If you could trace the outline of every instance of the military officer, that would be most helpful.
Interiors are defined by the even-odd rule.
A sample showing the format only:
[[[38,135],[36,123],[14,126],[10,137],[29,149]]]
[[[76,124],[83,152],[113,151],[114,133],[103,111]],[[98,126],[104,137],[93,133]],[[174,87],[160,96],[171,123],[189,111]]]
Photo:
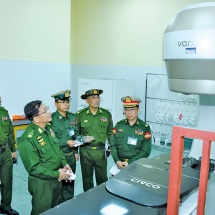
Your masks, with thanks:
[[[49,122],[51,121],[51,114],[47,106],[39,100],[28,102],[24,108],[24,112],[26,116],[31,122],[25,131],[18,143],[19,152],[24,165],[29,175],[28,178],[28,189],[32,197],[32,208],[31,215],[37,215],[51,208],[56,206],[59,202],[60,197],[62,188],[62,180],[66,180],[69,179],[70,175],[68,172],[72,173],[72,171],[66,160],[64,155],[60,149],[59,145],[59,141],[55,135]]]
[[[75,173],[76,167],[76,162],[79,158],[78,152],[78,148],[73,146],[77,143],[74,140],[77,133],[76,118],[75,114],[69,112],[70,106],[70,97],[71,91],[69,90],[66,90],[59,92],[51,96],[55,99],[55,105],[57,109],[56,112],[52,113],[52,123],[54,131],[56,135],[60,142],[60,147],[64,154],[66,158],[68,164],[69,164],[73,171],[73,173]],[[63,186],[60,202],[61,203],[65,201],[74,197],[74,180],[72,181],[64,181],[62,182]]]
[[[113,130],[113,134],[111,136],[110,147],[112,156],[116,164],[119,169],[123,169],[134,161],[140,158],[147,157],[151,154],[151,133],[150,126],[140,119],[138,118],[138,114],[140,110],[139,105],[141,100],[135,97],[131,96],[126,96],[121,98],[122,103],[123,101],[124,113],[127,118],[118,122]]]
[[[88,107],[81,110],[77,112],[77,121],[78,131],[81,136],[86,138],[87,143],[80,147],[80,160],[82,172],[83,183],[83,187],[84,191],[86,191],[94,187],[93,178],[94,170],[95,168],[95,172],[96,184],[99,185],[107,180],[107,160],[105,150],[105,144],[106,138],[109,142],[111,133],[112,133],[113,125],[111,113],[107,110],[98,106],[100,106],[100,96],[103,92],[103,90],[96,89],[92,89],[85,92],[85,94],[81,95],[81,99],[85,99],[85,100],[88,105]]]
[[[1,199],[0,210],[0,214],[15,215],[19,215],[19,213],[11,208],[12,192],[12,180],[13,166],[13,162],[12,158],[16,158],[16,152],[15,141],[12,123],[7,110],[3,107],[1,107],[1,96],[0,98],[0,173]]]

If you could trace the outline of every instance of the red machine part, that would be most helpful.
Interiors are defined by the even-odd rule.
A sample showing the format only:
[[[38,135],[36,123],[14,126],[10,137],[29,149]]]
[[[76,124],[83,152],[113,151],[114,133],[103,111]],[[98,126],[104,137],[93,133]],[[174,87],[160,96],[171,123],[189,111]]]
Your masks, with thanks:
[[[202,158],[201,165],[200,174],[199,191],[198,198],[197,215],[204,215],[206,198],[207,185],[208,181],[208,174],[210,158],[210,154],[211,142],[215,140],[215,132],[209,131],[205,131],[197,129],[181,127],[177,126],[173,126],[172,143],[170,162],[169,186],[168,191],[167,215],[177,215],[179,206],[180,196],[181,179],[182,169],[182,164],[184,145],[184,137],[203,140]]]

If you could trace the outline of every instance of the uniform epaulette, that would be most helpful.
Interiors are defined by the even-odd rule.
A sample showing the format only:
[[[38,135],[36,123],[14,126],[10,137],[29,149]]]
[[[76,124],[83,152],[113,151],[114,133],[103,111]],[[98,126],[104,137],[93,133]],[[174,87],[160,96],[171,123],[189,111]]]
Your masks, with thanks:
[[[116,123],[119,123],[127,121],[127,119],[123,119],[121,120],[120,120]]]
[[[150,126],[146,123],[145,122],[145,127],[149,127]]]
[[[85,111],[87,108],[84,108],[78,111],[77,112],[76,114],[79,114]]]
[[[70,115],[76,115],[73,113],[68,111],[67,114]]]
[[[111,112],[107,109],[100,107],[99,106],[100,109],[106,111],[110,113]]]
[[[149,127],[149,125],[147,123],[142,120],[138,119],[139,123],[145,126],[145,127]]]
[[[0,105],[0,109],[8,112],[9,111],[5,108],[1,106]]]
[[[27,137],[31,139],[34,135],[35,134],[34,129],[33,129],[29,131],[27,135]]]

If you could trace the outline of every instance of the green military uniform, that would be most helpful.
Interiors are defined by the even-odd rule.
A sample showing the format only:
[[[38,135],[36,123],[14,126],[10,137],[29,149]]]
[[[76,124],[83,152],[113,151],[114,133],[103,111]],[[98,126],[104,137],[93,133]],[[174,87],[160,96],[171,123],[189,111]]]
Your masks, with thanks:
[[[11,152],[15,152],[16,150],[15,146],[15,142],[12,123],[7,110],[5,108],[1,107],[0,108],[0,171],[1,191],[1,203],[0,208],[5,210],[8,211],[11,209],[12,191],[12,180],[13,164]]]
[[[78,152],[78,149],[73,147],[72,148],[67,145],[67,141],[72,139],[72,137],[70,136],[77,134],[76,117],[74,113],[68,112],[67,113],[66,117],[62,116],[57,110],[56,112],[52,113],[52,123],[54,131],[56,135],[59,140],[60,147],[64,154],[66,158],[67,162],[70,166],[74,174],[76,170],[76,163],[75,154],[79,153]],[[63,202],[74,197],[74,180],[72,181],[63,181],[63,186],[60,203],[61,202]]]
[[[88,144],[80,147],[80,160],[82,172],[83,183],[83,187],[84,191],[86,191],[94,187],[93,178],[93,169],[95,169],[96,182],[98,186],[99,185],[107,180],[107,160],[105,152],[105,143],[106,139],[110,140],[110,136],[112,132],[113,126],[112,117],[109,111],[102,108],[98,108],[96,115],[92,114],[89,107],[87,107],[77,112],[77,120],[78,132],[83,136],[93,136],[94,140]]]
[[[136,160],[140,158],[147,157],[150,155],[151,151],[151,133],[150,126],[143,121],[138,118],[137,117],[137,122],[132,125],[130,125],[127,119],[124,119],[118,122],[113,130],[113,134],[111,136],[110,147],[112,156],[115,162],[120,161],[127,161],[128,163],[129,164]]]
[[[57,205],[59,201],[60,196],[62,187],[62,183],[58,181],[60,174],[58,169],[63,168],[67,163],[64,155],[61,151],[59,147],[59,141],[55,135],[50,124],[47,124],[45,130],[33,123],[31,123],[25,131],[18,143],[18,146],[21,158],[26,169],[29,174],[28,181],[28,189],[32,197],[32,210],[31,215],[37,215]]]

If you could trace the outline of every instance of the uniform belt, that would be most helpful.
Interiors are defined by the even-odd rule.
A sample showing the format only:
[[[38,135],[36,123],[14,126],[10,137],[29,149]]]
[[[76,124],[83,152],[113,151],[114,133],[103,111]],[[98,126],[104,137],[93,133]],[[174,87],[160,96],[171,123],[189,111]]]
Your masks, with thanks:
[[[74,154],[74,151],[72,151],[68,153],[64,153],[65,156],[70,156]]]
[[[129,159],[125,158],[121,158],[119,159],[123,162],[128,162]]]
[[[85,147],[89,148],[93,150],[97,150],[102,148],[103,146],[102,145],[98,146],[92,146],[86,145]]]
[[[0,154],[1,154],[6,151],[6,149],[7,145],[3,145],[5,146],[0,146]]]

